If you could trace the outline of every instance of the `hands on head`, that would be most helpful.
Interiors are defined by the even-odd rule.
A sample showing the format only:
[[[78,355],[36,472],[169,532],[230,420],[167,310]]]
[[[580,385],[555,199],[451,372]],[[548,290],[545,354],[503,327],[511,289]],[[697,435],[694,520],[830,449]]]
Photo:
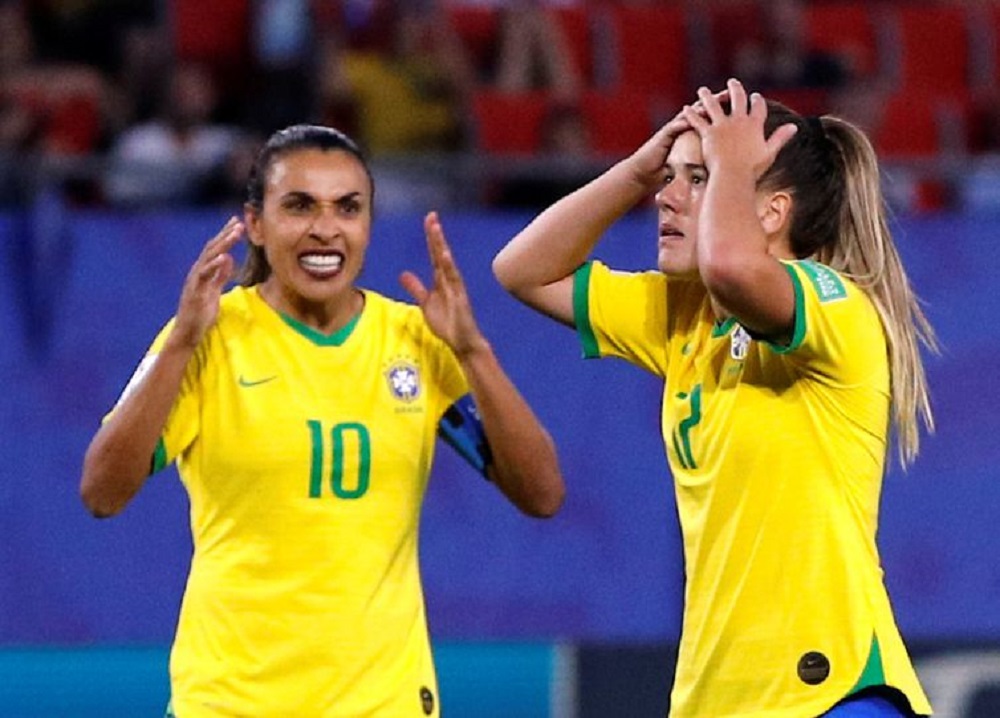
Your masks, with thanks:
[[[712,164],[724,158],[752,158],[756,176],[760,176],[773,162],[779,151],[794,135],[797,128],[791,124],[781,126],[768,138],[764,138],[764,125],[767,115],[767,102],[758,92],[748,95],[742,83],[731,78],[724,89],[714,92],[705,87],[699,88],[696,101],[684,107],[629,158],[634,178],[645,186],[656,186],[662,183],[666,172],[666,159],[677,137],[689,131],[696,131],[701,138],[706,163],[711,171]]]
[[[722,162],[742,162],[751,166],[754,178],[758,178],[770,167],[780,150],[798,132],[795,124],[785,124],[775,130],[770,137],[765,138],[764,127],[767,116],[767,104],[763,96],[755,92],[748,95],[741,82],[731,78],[723,92],[713,94],[708,88],[702,87],[697,90],[698,100],[694,105],[685,106],[680,113],[687,121],[690,127],[699,134],[706,165],[710,173]],[[723,105],[723,99],[729,99],[728,108]]]

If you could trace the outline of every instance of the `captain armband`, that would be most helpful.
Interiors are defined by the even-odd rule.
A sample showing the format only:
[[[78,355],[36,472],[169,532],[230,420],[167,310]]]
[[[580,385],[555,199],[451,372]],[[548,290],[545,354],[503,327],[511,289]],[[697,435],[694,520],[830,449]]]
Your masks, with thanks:
[[[492,456],[483,425],[471,394],[466,394],[454,402],[445,412],[438,425],[438,435],[483,476],[487,477],[487,469],[492,463]]]

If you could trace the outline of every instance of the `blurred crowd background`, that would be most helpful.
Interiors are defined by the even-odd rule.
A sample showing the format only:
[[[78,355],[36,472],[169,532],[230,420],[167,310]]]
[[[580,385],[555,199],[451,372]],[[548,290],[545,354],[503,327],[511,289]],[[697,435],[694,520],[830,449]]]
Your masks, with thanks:
[[[883,0],[0,0],[0,521],[0,707],[13,718],[160,716],[168,695],[166,660],[191,552],[186,494],[170,468],[115,521],[95,522],[78,499],[79,464],[92,434],[176,303],[183,279],[200,247],[242,203],[247,169],[266,136],[291,122],[327,122],[354,135],[369,152],[377,186],[374,238],[366,258],[364,285],[392,294],[400,270],[428,271],[421,216],[440,209],[475,304],[505,366],[555,436],[570,490],[564,510],[550,522],[526,522],[446,449],[438,452],[421,528],[424,583],[445,705],[455,718],[576,718],[665,715],[683,598],[680,536],[659,430],[661,385],[623,362],[582,362],[574,333],[560,331],[502,291],[489,270],[492,257],[535,211],[634,149],[706,84],[717,88],[730,75],[806,114],[837,113],[865,127],[880,154],[900,252],[946,350],[927,364],[939,429],[908,473],[891,466],[884,488],[878,541],[900,627],[941,718],[995,718],[1000,712],[1000,555],[993,537],[1000,497],[1000,377],[989,361],[1000,353],[1000,294],[993,290],[1000,258],[1000,2]],[[600,246],[602,260],[629,270],[653,266],[654,209],[648,204],[614,225]]]
[[[269,132],[296,121],[332,124],[355,136],[375,159],[383,207],[542,206],[638,145],[657,125],[669,119],[702,83],[716,88],[730,75],[806,114],[838,113],[868,129],[892,179],[885,189],[894,206],[918,212],[1000,206],[1000,192],[982,180],[1000,177],[1000,50],[1000,3],[981,1],[722,0],[0,0],[0,204],[22,204],[43,185],[54,186],[76,205],[123,208],[239,201],[252,154]]]

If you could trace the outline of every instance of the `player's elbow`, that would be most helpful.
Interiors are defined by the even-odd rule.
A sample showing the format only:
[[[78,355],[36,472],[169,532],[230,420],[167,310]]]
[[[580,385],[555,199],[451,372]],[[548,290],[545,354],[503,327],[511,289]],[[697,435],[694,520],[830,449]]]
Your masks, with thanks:
[[[125,503],[113,500],[91,482],[85,476],[80,485],[80,498],[85,508],[95,518],[102,519],[116,516],[124,507]]]
[[[536,498],[532,505],[531,510],[526,512],[531,516],[535,518],[546,519],[554,517],[560,511],[565,499],[565,488],[560,484],[559,488],[554,488],[546,491],[540,496]]]
[[[100,452],[90,450],[84,460],[83,469],[79,489],[80,500],[89,513],[96,518],[108,518],[116,515],[122,511],[134,492],[123,488],[127,482],[116,480],[115,473],[101,466],[98,457]]]
[[[506,289],[510,292],[513,282],[512,269],[505,255],[505,251],[501,250],[494,258],[491,265],[493,273],[498,282]]]
[[[532,287],[523,268],[519,268],[518,263],[509,248],[504,248],[494,258],[492,264],[492,270],[495,277],[502,287],[515,296],[523,301],[525,292],[530,292]]]
[[[519,504],[519,508],[526,514],[534,518],[546,519],[554,517],[560,510],[565,500],[565,485],[557,466],[553,468],[540,472],[533,477],[534,480],[527,484],[530,488],[525,492]]]

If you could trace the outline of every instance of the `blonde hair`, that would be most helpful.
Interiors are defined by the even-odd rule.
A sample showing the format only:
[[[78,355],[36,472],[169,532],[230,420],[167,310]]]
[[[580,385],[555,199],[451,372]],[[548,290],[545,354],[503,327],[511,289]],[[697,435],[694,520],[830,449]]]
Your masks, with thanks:
[[[792,222],[792,247],[798,257],[811,256],[853,280],[871,299],[880,317],[886,339],[891,381],[891,420],[900,459],[905,469],[919,453],[921,420],[928,432],[934,432],[934,419],[920,345],[936,353],[939,349],[935,333],[907,276],[888,225],[888,212],[881,189],[879,169],[875,151],[864,133],[848,121],[828,115],[821,118],[803,118],[778,103],[769,103],[768,131],[791,121],[799,126],[799,132],[779,154],[774,164],[761,180],[762,185],[791,188],[797,197]]]

